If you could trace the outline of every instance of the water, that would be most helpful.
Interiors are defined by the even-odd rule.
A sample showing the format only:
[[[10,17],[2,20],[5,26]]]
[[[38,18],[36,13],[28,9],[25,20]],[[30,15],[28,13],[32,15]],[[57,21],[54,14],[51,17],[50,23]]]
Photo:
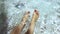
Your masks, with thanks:
[[[13,1],[12,0],[7,0],[5,1],[5,5],[7,10],[8,22],[9,22],[9,27],[13,27],[15,25],[19,24],[25,11],[30,11],[31,12],[31,17],[32,17],[32,13],[33,13],[34,9],[37,9],[39,11],[39,14],[40,14],[38,21],[37,22],[34,30],[34,34],[60,34],[60,0],[13,0]],[[21,2],[22,4],[20,4]],[[18,6],[16,6],[18,4]],[[14,24],[12,25],[12,24]],[[19,4],[18,3],[19,3]]]

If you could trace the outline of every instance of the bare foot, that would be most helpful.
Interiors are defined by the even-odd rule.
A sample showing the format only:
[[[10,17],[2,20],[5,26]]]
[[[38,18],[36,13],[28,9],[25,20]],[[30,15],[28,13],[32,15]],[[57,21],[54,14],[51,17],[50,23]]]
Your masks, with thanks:
[[[39,16],[39,14],[37,10],[34,10],[33,17],[32,15],[32,20],[30,24],[30,26],[28,30],[25,34],[33,34],[35,25],[35,23],[37,20]]]
[[[23,28],[24,27],[27,20],[29,16],[30,12],[26,12],[22,19],[21,24],[20,24],[14,28],[11,32],[11,34],[20,34]]]
[[[28,13],[27,11],[22,19],[23,20],[21,21],[25,23],[30,15],[28,14],[30,14],[29,10]]]

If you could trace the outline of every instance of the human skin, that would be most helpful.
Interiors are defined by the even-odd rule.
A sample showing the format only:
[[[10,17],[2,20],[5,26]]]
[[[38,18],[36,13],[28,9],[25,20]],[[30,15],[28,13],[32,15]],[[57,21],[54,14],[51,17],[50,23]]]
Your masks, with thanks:
[[[20,24],[15,27],[11,32],[10,34],[20,34],[26,23],[26,22],[28,19],[30,12],[26,12]]]
[[[34,30],[35,24],[39,16],[39,14],[37,10],[34,10],[34,11],[31,22],[29,28],[25,34],[33,34]]]
[[[39,16],[39,14],[37,10],[34,10],[34,12],[31,20],[30,25],[26,33],[24,34],[33,34],[35,25],[37,20]],[[30,12],[27,12],[23,18],[21,24],[21,25],[16,26],[11,32],[11,34],[20,34],[22,30],[25,25],[28,18]]]

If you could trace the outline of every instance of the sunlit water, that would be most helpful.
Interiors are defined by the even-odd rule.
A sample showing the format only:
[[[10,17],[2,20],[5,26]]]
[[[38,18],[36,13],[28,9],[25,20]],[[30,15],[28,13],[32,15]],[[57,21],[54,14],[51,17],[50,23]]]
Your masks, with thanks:
[[[7,15],[8,19],[7,22],[8,20],[9,25],[8,29],[11,28],[20,23],[21,20],[23,15],[24,15],[25,11],[30,11],[31,12],[31,16],[29,17],[32,17],[32,13],[33,13],[35,8],[36,9],[38,10],[40,15],[38,21],[37,19],[36,25],[34,30],[34,34],[60,34],[60,0],[6,0],[5,3],[5,7],[7,11]],[[16,4],[20,3],[19,4],[19,5]],[[16,7],[16,5],[17,5],[17,6]]]

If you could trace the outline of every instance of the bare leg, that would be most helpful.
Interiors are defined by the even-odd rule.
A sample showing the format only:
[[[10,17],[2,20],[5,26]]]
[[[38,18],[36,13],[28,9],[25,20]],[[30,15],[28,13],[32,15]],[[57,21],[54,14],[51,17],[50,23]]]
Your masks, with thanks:
[[[39,16],[39,14],[37,10],[34,10],[34,11],[31,23],[30,24],[29,28],[25,34],[33,34],[34,31],[35,23],[37,20]]]
[[[26,12],[26,13],[23,18],[21,24],[20,24],[14,28],[11,32],[11,34],[20,34],[25,24],[25,23],[27,20],[29,16],[29,13],[31,12]]]

